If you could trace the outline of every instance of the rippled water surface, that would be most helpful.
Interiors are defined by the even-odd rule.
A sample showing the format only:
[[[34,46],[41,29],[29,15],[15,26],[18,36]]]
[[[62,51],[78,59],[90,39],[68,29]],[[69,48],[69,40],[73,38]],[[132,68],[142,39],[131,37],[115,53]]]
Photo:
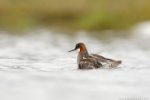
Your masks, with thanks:
[[[124,100],[127,98],[142,98],[139,100],[149,100],[150,98],[150,47],[149,43],[150,39],[150,34],[134,34],[128,37],[122,37],[110,38],[103,40],[96,36],[89,35],[85,32],[80,32],[73,36],[63,34],[55,33],[45,30],[38,30],[27,34],[21,35],[12,35],[1,32],[0,37],[0,96],[0,100]],[[69,53],[66,51],[74,49],[76,42],[84,42],[86,45],[90,53],[96,53],[104,56],[110,58],[118,60],[122,60],[123,62],[117,69],[103,68],[94,70],[90,70],[86,71],[77,70],[76,59],[77,55],[77,51]]]

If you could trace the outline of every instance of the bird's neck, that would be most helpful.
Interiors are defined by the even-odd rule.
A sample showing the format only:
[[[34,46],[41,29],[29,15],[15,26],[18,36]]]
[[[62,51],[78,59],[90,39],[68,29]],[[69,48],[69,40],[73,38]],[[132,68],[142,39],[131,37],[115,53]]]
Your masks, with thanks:
[[[87,57],[89,56],[87,49],[83,50],[85,51],[81,50],[79,51],[77,59],[77,63],[79,64],[81,60],[82,60],[84,56]]]
[[[89,55],[87,50],[85,46],[83,45],[81,45],[80,50],[78,54],[79,55],[77,56],[82,55],[88,56]]]

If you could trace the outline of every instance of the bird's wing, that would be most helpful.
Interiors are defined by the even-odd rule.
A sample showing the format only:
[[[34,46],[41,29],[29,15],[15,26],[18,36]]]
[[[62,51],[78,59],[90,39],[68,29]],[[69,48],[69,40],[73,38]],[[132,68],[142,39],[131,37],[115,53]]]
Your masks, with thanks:
[[[98,60],[98,62],[102,64],[103,66],[108,65],[110,67],[114,67],[118,66],[121,62],[120,60],[118,61],[116,61],[112,59],[106,58],[102,56],[95,54],[90,54],[90,56]]]
[[[96,58],[97,59],[101,62],[105,62],[109,61],[110,62],[114,62],[115,60],[107,58],[104,57],[96,54],[90,54],[90,57]]]

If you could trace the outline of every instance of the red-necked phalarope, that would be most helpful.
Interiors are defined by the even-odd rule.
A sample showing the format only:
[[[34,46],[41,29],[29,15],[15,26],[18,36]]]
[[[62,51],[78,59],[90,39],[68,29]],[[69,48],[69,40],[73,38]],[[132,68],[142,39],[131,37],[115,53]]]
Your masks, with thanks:
[[[69,52],[79,49],[81,50],[79,51],[77,59],[78,69],[92,69],[99,68],[106,65],[107,66],[115,68],[116,67],[123,62],[120,60],[115,60],[107,58],[104,57],[96,54],[89,54],[87,50],[85,45],[83,44],[85,43],[78,43],[77,45],[76,43],[75,49],[68,51]]]

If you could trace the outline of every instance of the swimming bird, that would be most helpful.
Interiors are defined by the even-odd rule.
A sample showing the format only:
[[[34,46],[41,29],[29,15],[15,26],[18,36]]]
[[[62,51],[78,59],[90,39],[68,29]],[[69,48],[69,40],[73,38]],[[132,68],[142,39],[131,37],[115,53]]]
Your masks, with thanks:
[[[69,52],[74,51],[78,49],[79,49],[77,60],[78,69],[94,69],[99,68],[104,66],[108,66],[114,68],[118,66],[118,65],[122,63],[122,61],[120,60],[115,60],[103,57],[103,56],[96,54],[89,54],[86,47],[84,43],[77,43],[75,47],[76,48],[67,52]]]

